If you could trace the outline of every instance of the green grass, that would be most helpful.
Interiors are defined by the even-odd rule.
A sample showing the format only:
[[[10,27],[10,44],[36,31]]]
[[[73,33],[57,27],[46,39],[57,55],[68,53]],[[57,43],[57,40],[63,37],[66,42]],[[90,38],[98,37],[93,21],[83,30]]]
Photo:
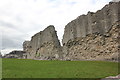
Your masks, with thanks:
[[[17,59],[3,59],[2,62],[3,67],[2,71],[3,69],[3,75],[2,73],[3,78],[103,78],[109,76],[114,76],[118,74],[118,63],[116,62],[111,62],[95,61],[45,61],[33,60]]]

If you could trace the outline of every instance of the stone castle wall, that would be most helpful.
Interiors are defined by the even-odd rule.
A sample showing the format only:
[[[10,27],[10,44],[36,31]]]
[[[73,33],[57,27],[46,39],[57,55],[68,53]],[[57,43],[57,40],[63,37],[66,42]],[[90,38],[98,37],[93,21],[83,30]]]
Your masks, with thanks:
[[[112,28],[106,35],[96,34],[90,34],[85,37],[80,37],[73,40],[69,40],[63,47],[63,50],[65,54],[64,55],[64,59],[67,60],[107,60],[111,61],[109,60],[114,61],[112,60],[116,61],[118,60],[118,56],[120,47],[119,43],[118,43],[120,39],[119,36],[120,34],[117,32],[120,32],[120,24],[118,23],[116,23]]]
[[[80,16],[78,18],[72,21],[65,26],[65,29],[63,37],[62,43],[65,44],[71,39],[75,39],[77,37],[85,37],[89,34],[97,33],[104,34],[109,31],[114,23],[119,20],[119,16],[118,13],[120,5],[120,2],[116,2],[112,3],[112,1],[110,4],[105,6],[105,7],[100,10],[99,9],[96,13],[90,12],[87,13],[89,14]]]
[[[66,25],[64,33],[62,42],[63,44],[64,59],[77,60],[111,60],[117,60],[118,54],[119,54],[118,49],[119,44],[118,41],[120,40],[118,40],[120,28],[119,29],[120,24],[119,19],[120,21],[120,2],[110,2],[110,3],[100,10],[99,9],[96,13],[88,12],[88,14],[86,15],[79,16],[78,18],[72,21]]]
[[[49,26],[44,30],[32,36],[31,41],[25,41],[23,44],[23,48],[25,52],[26,50],[27,56],[27,58],[31,59],[50,60],[58,59],[69,60],[110,60],[114,61],[113,60],[117,61],[120,48],[120,43],[119,45],[120,39],[120,7],[120,2],[110,2],[109,4],[104,7],[100,10],[99,9],[96,13],[90,12],[89,11],[87,15],[82,15],[77,18],[66,25],[62,41],[63,45],[61,48],[61,46],[56,33],[54,26]]]

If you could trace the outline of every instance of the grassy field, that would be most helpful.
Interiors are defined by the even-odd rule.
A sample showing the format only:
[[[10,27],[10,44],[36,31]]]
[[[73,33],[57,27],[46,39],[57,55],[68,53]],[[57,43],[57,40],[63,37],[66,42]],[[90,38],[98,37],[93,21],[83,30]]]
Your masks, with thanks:
[[[43,61],[33,60],[17,59],[3,59],[2,62],[3,67],[2,71],[3,69],[3,75],[2,73],[3,78],[103,78],[109,76],[113,76],[118,74],[118,63],[116,62],[111,62],[95,61]]]

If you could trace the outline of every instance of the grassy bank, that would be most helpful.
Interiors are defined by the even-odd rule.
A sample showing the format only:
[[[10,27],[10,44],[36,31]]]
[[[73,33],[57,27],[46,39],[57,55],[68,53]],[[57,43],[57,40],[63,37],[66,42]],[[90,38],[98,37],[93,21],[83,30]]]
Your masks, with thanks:
[[[43,61],[33,60],[17,59],[3,59],[2,62],[3,67],[2,71],[3,69],[3,75],[2,73],[3,78],[103,78],[109,76],[113,76],[118,74],[118,63],[116,62],[111,62],[95,61]]]

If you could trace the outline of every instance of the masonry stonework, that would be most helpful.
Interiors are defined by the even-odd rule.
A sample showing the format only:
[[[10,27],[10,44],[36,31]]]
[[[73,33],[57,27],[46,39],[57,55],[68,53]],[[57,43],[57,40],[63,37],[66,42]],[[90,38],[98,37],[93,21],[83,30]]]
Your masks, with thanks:
[[[70,60],[118,60],[118,54],[119,54],[118,50],[120,45],[119,46],[118,40],[119,42],[120,22],[120,2],[110,2],[109,4],[104,7],[100,10],[99,9],[96,13],[90,12],[89,11],[87,15],[82,15],[80,16],[76,19],[72,21],[66,25],[64,33],[62,42],[63,44],[64,59],[67,60],[67,59]]]
[[[62,57],[62,52],[60,42],[59,42],[57,34],[55,30],[54,26],[51,25],[49,26],[45,29],[42,31],[38,33],[33,36],[32,35],[31,41],[25,41],[23,44],[24,51],[26,51],[28,55],[27,58],[34,59],[49,60],[57,59],[61,59]]]

